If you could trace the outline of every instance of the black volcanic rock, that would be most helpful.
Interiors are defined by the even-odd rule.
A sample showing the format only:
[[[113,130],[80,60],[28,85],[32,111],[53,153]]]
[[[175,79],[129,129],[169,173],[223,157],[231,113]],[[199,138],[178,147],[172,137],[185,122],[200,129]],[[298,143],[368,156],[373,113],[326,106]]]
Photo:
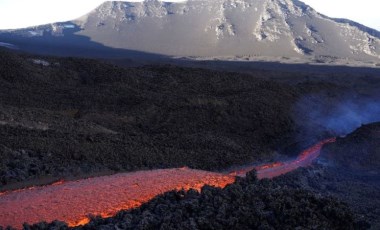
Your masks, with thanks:
[[[298,94],[296,87],[264,80],[251,75],[169,66],[152,66],[133,68],[122,68],[95,60],[66,58],[39,57],[0,51],[0,144],[0,172],[2,184],[50,175],[79,174],[110,170],[115,171],[128,171],[144,169],[188,166],[200,169],[225,169],[232,166],[269,158],[273,155],[275,151],[293,131],[293,123],[289,111]],[[12,161],[19,162],[30,161],[36,166],[26,165],[11,165]]]
[[[365,125],[343,138],[338,138],[336,143],[328,144],[323,150],[323,155],[329,159],[333,162],[339,165],[350,168],[360,170],[375,170],[380,172],[380,123],[371,123],[373,124]]]
[[[364,125],[345,137],[337,138],[336,142],[324,146],[318,162],[313,167],[300,169],[275,179],[277,183],[288,186],[292,188],[301,188],[319,194],[332,196],[348,204],[354,213],[363,221],[370,223],[372,229],[380,229],[380,134],[380,123],[371,123],[373,124]]]

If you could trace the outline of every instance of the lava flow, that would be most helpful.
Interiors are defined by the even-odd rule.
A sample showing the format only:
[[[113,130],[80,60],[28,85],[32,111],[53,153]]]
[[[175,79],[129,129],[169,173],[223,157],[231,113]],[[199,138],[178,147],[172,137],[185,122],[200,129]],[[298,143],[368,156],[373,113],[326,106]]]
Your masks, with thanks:
[[[183,189],[187,190],[192,189],[200,190],[205,184],[222,188],[235,181],[235,176],[244,176],[249,171],[256,168],[258,178],[272,178],[291,171],[299,167],[310,165],[318,156],[323,145],[335,141],[334,138],[322,142],[302,152],[296,160],[289,162],[280,162],[254,167],[250,167],[227,174],[209,172],[184,168],[134,172],[67,182],[60,181],[51,185],[7,192],[0,194],[0,226],[10,226],[21,229],[23,223],[35,223],[43,221],[50,222],[56,220],[64,221],[70,226],[76,226],[85,224],[89,222],[89,215],[108,217],[115,215],[118,211],[134,208],[167,191]]]
[[[65,221],[70,226],[76,226],[85,224],[89,222],[88,215],[99,215],[103,217],[109,217],[114,215],[119,211],[137,207],[158,195],[168,191],[184,189],[189,190],[190,188],[199,190],[206,184],[213,186],[222,188],[235,181],[235,177],[227,175],[185,168],[175,169],[144,171],[114,175],[61,183],[56,183],[52,185],[9,192],[0,196],[0,226],[11,226],[21,230],[23,222],[32,223],[36,223],[42,221],[50,222],[56,220]]]
[[[328,143],[332,143],[336,141],[336,138],[330,138],[319,143],[303,151],[294,161],[284,162],[278,162],[266,164],[258,166],[253,166],[247,167],[237,171],[230,172],[230,175],[241,176],[245,176],[247,172],[248,172],[254,169],[257,171],[257,175],[258,179],[271,178],[279,176],[285,174],[294,170],[300,167],[304,167],[309,165],[318,157],[323,146]]]

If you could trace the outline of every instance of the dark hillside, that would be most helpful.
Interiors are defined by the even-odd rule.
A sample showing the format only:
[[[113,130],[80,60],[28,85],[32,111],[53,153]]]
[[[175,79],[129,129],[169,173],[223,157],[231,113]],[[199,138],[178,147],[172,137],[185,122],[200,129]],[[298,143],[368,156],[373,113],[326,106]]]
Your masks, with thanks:
[[[143,169],[187,166],[200,169],[217,170],[270,158],[280,146],[284,145],[293,136],[294,122],[291,117],[291,107],[302,94],[337,88],[330,84],[308,83],[293,86],[262,80],[263,76],[257,76],[223,72],[201,69],[170,66],[150,66],[131,68],[124,68],[89,59],[39,57],[0,51],[0,156],[1,184],[5,184],[43,176],[77,175],[108,170],[117,171],[126,171]]]
[[[373,124],[365,125],[354,132],[343,138],[338,138],[337,142],[333,144],[327,146],[324,150],[324,156],[332,160],[337,165],[346,167],[351,169],[360,170],[374,170],[380,173],[380,123],[371,123]]]

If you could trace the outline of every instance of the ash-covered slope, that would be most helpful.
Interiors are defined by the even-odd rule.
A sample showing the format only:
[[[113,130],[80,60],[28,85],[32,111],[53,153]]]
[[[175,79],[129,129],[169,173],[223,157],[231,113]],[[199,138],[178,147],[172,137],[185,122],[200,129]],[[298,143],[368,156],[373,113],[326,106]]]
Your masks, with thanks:
[[[62,42],[69,46],[77,46],[78,40],[82,42],[78,47],[82,48],[89,44],[99,46],[112,47],[115,51],[130,50],[174,56],[255,56],[284,57],[304,57],[305,55],[324,56],[362,60],[380,60],[380,41],[379,32],[347,20],[335,20],[322,15],[303,3],[297,0],[191,0],[179,3],[170,3],[152,0],[137,3],[109,1],[103,4],[88,14],[69,23],[59,23],[45,26],[9,32],[12,34],[43,37],[48,37],[50,46]],[[2,42],[13,43],[9,39]],[[65,39],[61,36],[65,36],[71,39]]]

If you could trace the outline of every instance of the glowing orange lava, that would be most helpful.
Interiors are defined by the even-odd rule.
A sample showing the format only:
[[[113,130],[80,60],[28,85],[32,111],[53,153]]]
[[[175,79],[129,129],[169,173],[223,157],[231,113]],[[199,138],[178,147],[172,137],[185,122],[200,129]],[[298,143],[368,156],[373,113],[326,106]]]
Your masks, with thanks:
[[[337,138],[330,138],[319,143],[303,151],[294,161],[284,162],[278,162],[266,164],[259,166],[252,166],[244,168],[243,169],[231,172],[229,175],[240,176],[245,176],[247,172],[252,171],[250,170],[256,169],[257,173],[257,176],[259,179],[276,177],[287,173],[296,169],[300,167],[304,167],[310,165],[319,155],[321,149],[325,144],[335,142]]]
[[[192,189],[200,190],[205,184],[222,188],[235,181],[235,176],[245,176],[247,172],[256,169],[258,178],[272,178],[291,171],[299,167],[310,165],[319,155],[321,149],[324,144],[334,142],[334,138],[322,142],[302,152],[296,160],[288,162],[277,162],[254,167],[249,167],[226,174],[195,170],[185,167],[177,169],[171,169],[147,171],[120,174],[67,182],[59,181],[47,186],[24,189],[0,193],[0,226],[11,226],[21,230],[23,222],[34,223],[45,221],[50,222],[56,220],[65,221],[70,226],[76,226],[83,225],[89,222],[89,215],[99,215],[103,217],[109,217],[114,215],[119,211],[137,207],[158,195],[171,190]]]
[[[70,226],[76,226],[88,223],[88,215],[99,215],[103,217],[109,217],[115,215],[118,211],[137,207],[158,195],[168,191],[184,189],[187,190],[191,188],[199,190],[206,184],[222,188],[235,181],[235,177],[227,175],[197,170],[193,170],[185,168],[174,169],[147,171],[143,171],[132,173],[127,173],[68,182],[60,183],[55,183],[52,185],[8,192],[0,196],[0,226],[11,226],[21,229],[24,222],[31,223],[36,223],[42,221],[50,222],[56,220],[66,221]]]
[[[60,185],[66,182],[64,180],[60,180],[58,181],[57,181],[51,184],[52,185]]]

